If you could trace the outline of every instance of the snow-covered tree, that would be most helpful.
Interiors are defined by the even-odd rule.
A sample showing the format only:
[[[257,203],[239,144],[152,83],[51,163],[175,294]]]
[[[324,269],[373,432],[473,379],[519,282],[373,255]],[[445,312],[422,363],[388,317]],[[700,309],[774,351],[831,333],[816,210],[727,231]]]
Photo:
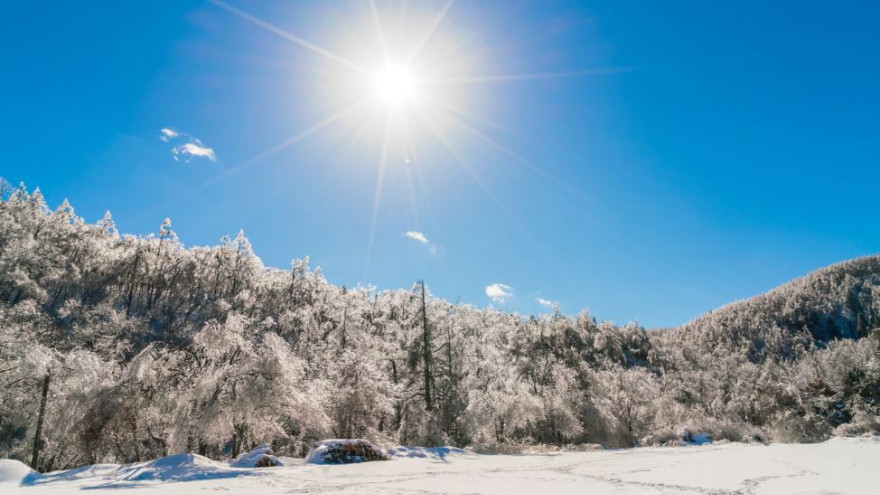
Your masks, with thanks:
[[[119,235],[109,213],[95,225],[84,222],[66,200],[53,212],[40,191],[0,184],[0,454],[31,462],[36,456],[39,469],[56,469],[94,462],[129,462],[188,450],[228,457],[265,441],[281,454],[302,455],[311,441],[324,436],[364,437],[379,442],[514,448],[523,444],[597,442],[613,446],[680,441],[688,430],[736,440],[751,437],[795,442],[880,431],[880,255],[830,266],[755,298],[728,305],[675,329],[648,331],[638,325],[600,322],[586,312],[570,317],[558,312],[533,318],[443,301],[419,283],[409,290],[378,291],[373,287],[336,287],[305,259],[292,261],[289,271],[265,267],[242,232],[213,246],[185,247],[166,218],[155,235]]]

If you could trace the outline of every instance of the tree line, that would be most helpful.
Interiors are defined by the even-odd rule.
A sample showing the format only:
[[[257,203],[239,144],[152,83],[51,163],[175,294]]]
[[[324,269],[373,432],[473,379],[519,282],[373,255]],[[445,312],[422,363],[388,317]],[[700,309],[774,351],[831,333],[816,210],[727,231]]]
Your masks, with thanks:
[[[880,256],[866,257],[823,269],[758,297],[726,306],[678,328],[648,331],[637,324],[601,323],[589,314],[525,316],[446,301],[432,296],[421,280],[408,290],[380,291],[373,287],[342,287],[331,284],[306,259],[294,260],[287,271],[264,266],[242,232],[213,246],[184,247],[167,219],[152,236],[120,235],[109,213],[92,225],[76,215],[68,201],[51,210],[40,192],[0,185],[0,456],[21,459],[44,471],[102,462],[134,462],[185,451],[228,458],[266,441],[280,454],[303,455],[314,440],[327,437],[364,438],[383,444],[467,446],[504,451],[534,444],[566,445],[588,443],[618,446],[677,444],[696,431],[732,441],[818,441],[832,436],[880,432],[880,296]]]

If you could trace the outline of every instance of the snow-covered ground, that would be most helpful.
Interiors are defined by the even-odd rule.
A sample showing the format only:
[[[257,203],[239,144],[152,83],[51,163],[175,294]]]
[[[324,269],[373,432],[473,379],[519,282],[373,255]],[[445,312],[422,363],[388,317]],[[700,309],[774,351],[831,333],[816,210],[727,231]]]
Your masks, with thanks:
[[[880,494],[880,438],[834,439],[826,443],[806,445],[782,444],[763,446],[737,444],[525,455],[477,455],[450,449],[431,452],[424,449],[400,450],[392,461],[332,466],[308,465],[285,459],[285,466],[257,469],[234,468],[225,462],[217,462],[191,455],[180,455],[127,466],[99,465],[45,475],[29,474],[21,463],[0,460],[0,494],[62,494],[94,489],[137,488],[137,494],[201,493],[218,491],[234,494],[310,493],[405,494],[614,494],[658,493],[675,494]]]

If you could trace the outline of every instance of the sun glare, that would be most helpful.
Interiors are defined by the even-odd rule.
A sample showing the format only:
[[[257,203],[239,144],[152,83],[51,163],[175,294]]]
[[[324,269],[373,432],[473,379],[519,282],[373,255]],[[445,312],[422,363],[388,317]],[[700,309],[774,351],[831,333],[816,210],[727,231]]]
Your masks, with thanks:
[[[430,162],[446,163],[450,158],[459,165],[521,231],[518,222],[470,164],[460,149],[464,144],[457,141],[466,135],[490,146],[515,165],[523,166],[559,187],[570,191],[569,187],[539,167],[521,157],[478,129],[486,125],[496,128],[504,128],[468,108],[467,103],[478,100],[465,97],[473,86],[587,76],[615,72],[619,69],[575,70],[556,72],[529,72],[509,74],[475,74],[472,70],[489,62],[473,54],[484,52],[483,47],[458,37],[446,19],[455,0],[447,0],[439,11],[421,8],[430,2],[403,2],[401,9],[382,18],[375,0],[361,3],[370,6],[351,25],[363,22],[359,29],[347,29],[333,45],[345,49],[340,52],[333,51],[228,4],[223,0],[208,0],[213,4],[320,57],[322,61],[314,73],[320,76],[336,108],[349,97],[353,102],[286,140],[242,163],[214,180],[233,174],[341,122],[360,123],[353,136],[360,141],[364,135],[372,139],[378,155],[377,177],[371,216],[365,270],[369,268],[386,170],[395,170],[405,175],[409,189],[414,227],[418,228],[417,197],[414,183],[423,187],[420,169]],[[424,159],[429,154],[415,148],[432,138],[449,154],[441,160]],[[384,120],[385,125],[374,125],[380,120]]]
[[[374,79],[374,87],[376,96],[380,99],[393,104],[399,104],[410,100],[416,96],[417,91],[415,79],[410,71],[401,66],[391,65],[376,73]]]

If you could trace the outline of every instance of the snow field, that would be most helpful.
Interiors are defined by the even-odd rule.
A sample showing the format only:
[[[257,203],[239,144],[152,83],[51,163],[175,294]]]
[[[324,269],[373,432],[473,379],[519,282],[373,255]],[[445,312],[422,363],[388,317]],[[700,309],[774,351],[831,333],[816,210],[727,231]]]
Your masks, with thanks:
[[[391,449],[392,461],[333,466],[309,465],[300,460],[284,459],[285,466],[258,469],[234,468],[230,464],[187,453],[144,463],[90,466],[38,476],[16,461],[0,460],[0,492],[7,494],[70,494],[92,489],[137,488],[138,494],[208,493],[218,491],[234,494],[338,493],[343,494],[436,494],[441,495],[490,494],[494,495],[593,494],[871,494],[880,491],[880,438],[836,439],[818,444],[777,444],[769,446],[734,444],[671,448],[647,448],[534,455],[479,455],[455,449]]]

